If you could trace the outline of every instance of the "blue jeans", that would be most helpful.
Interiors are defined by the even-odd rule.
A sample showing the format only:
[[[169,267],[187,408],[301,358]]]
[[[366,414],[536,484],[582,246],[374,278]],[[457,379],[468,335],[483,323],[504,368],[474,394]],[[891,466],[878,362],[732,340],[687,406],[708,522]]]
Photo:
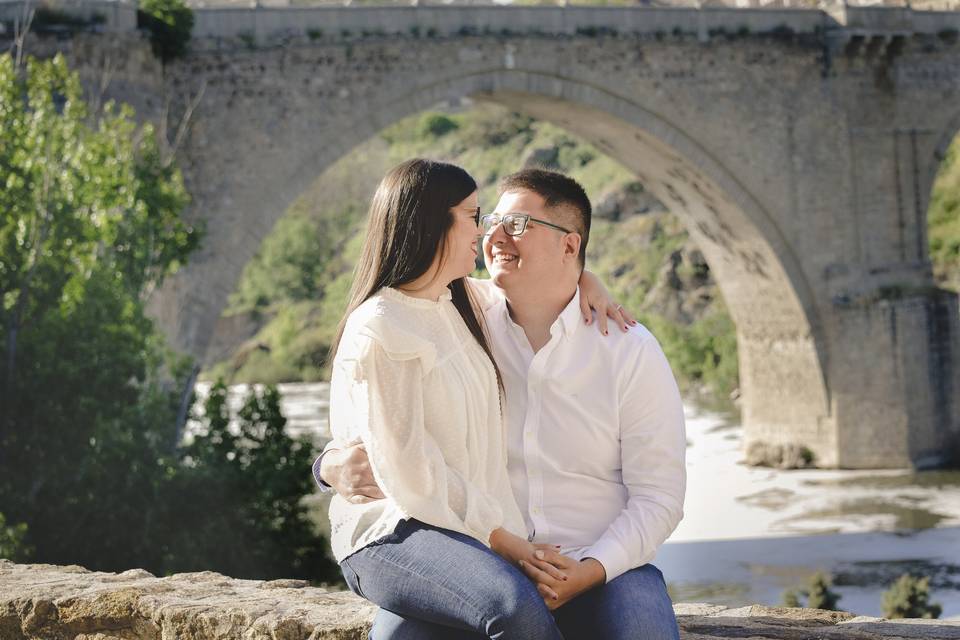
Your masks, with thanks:
[[[608,583],[582,594],[555,612],[556,620],[565,640],[679,640],[679,632],[676,620],[661,572],[654,565],[648,564],[625,573]],[[481,640],[483,636],[466,632],[456,632],[448,628],[411,617],[406,617],[381,609],[377,615],[371,637],[380,640]]]
[[[415,619],[440,630],[441,637],[451,639],[464,632],[468,637],[504,640],[562,640],[557,625],[534,585],[525,575],[473,538],[411,519],[399,523],[393,533],[353,553],[341,562],[341,570],[350,589],[400,619]],[[371,633],[371,638],[396,637],[377,623]]]

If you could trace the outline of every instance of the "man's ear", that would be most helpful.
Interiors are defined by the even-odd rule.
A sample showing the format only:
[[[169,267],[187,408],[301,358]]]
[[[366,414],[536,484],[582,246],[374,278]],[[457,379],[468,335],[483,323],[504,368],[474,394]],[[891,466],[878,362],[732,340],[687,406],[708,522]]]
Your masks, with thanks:
[[[564,260],[578,260],[582,239],[579,233],[569,233],[562,239],[564,255]]]

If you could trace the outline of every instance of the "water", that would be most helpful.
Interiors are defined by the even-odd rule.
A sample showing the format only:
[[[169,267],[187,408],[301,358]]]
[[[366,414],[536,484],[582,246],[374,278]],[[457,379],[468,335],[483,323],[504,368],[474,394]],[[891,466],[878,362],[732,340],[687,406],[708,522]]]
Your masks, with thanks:
[[[719,415],[690,408],[687,414],[688,456],[688,484],[684,519],[654,560],[664,573],[675,600],[741,606],[755,603],[777,605],[784,589],[801,586],[818,569],[833,573],[840,607],[861,615],[880,615],[881,593],[903,572],[931,576],[932,600],[943,605],[943,618],[960,618],[960,471],[782,471],[741,465],[742,427]],[[329,386],[323,383],[279,385],[290,435],[310,434],[320,447],[329,437],[326,415]],[[325,526],[325,501],[318,494],[308,501],[319,526]],[[230,389],[230,405],[237,410],[248,388],[242,385]],[[197,393],[204,397],[209,386],[200,384]],[[194,423],[188,426],[188,435],[199,426]]]
[[[687,411],[688,483],[684,519],[654,561],[663,570],[676,601],[707,601],[736,607],[756,603],[776,605],[785,589],[802,585],[819,568],[833,573],[841,608],[863,615],[881,615],[881,593],[903,572],[931,576],[932,600],[943,605],[943,617],[960,617],[960,471],[949,472],[774,470],[740,465],[742,428],[715,414]]]

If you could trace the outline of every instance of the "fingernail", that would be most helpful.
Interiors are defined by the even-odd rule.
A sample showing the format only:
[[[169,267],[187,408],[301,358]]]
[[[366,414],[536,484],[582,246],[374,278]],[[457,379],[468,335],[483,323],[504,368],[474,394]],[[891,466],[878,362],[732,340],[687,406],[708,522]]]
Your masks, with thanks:
[[[544,558],[544,554],[542,550],[536,550],[535,553],[535,557],[542,560]]]
[[[604,330],[603,333],[606,337],[608,335],[608,331],[606,330]]]
[[[553,545],[556,549],[560,549],[562,547],[559,545]]]
[[[519,564],[521,567],[525,567],[525,561],[521,560],[520,559]]]

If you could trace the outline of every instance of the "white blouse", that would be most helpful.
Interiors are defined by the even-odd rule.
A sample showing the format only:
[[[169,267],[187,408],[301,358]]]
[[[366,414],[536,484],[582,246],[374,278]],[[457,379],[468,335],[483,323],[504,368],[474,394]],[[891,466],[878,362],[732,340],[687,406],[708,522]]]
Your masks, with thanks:
[[[514,498],[506,466],[506,437],[495,371],[490,361],[464,323],[447,292],[436,302],[409,296],[392,288],[384,288],[357,308],[349,317],[333,365],[330,396],[330,422],[333,439],[340,444],[365,443],[374,477],[387,498],[363,504],[352,504],[336,494],[330,503],[331,543],[337,561],[392,532],[400,520],[412,517],[432,525],[458,531],[489,545],[489,534],[499,526],[526,538],[525,523]]]

